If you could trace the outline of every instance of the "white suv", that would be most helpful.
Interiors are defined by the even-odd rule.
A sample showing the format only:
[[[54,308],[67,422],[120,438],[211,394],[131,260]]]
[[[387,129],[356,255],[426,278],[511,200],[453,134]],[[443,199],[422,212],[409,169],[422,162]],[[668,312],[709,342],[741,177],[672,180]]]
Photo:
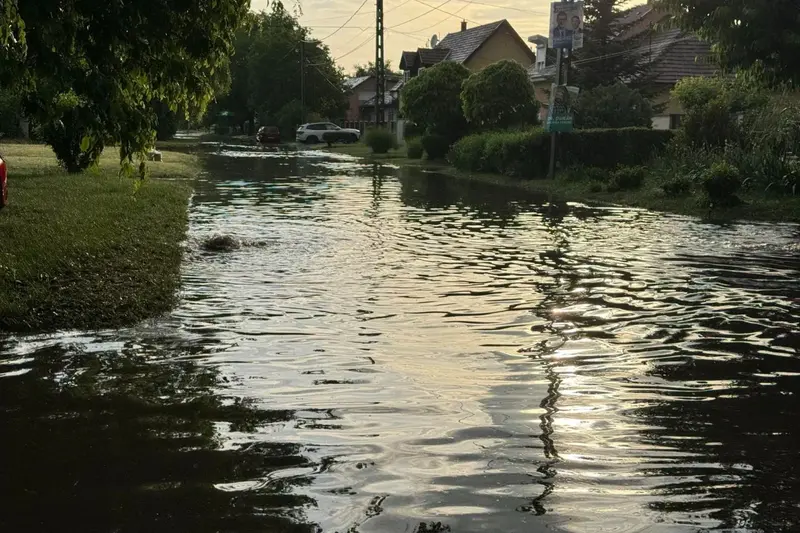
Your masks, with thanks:
[[[296,132],[296,141],[309,144],[315,144],[326,140],[324,134],[327,132],[336,132],[336,134],[328,137],[333,137],[333,142],[357,142],[360,138],[361,134],[359,130],[353,129],[341,128],[335,124],[331,123],[311,123],[301,125]]]

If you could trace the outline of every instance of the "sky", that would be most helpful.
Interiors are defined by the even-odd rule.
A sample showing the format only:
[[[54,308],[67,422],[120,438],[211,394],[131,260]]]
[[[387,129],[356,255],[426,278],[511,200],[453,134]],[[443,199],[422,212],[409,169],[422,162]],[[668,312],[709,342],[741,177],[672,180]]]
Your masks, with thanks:
[[[450,32],[459,31],[462,19],[467,19],[468,28],[506,18],[525,41],[533,34],[547,34],[550,0],[529,0],[522,2],[515,0],[384,0],[385,50],[386,59],[391,61],[393,68],[398,68],[402,51],[424,47],[432,35],[436,34],[440,39]],[[324,39],[337,63],[347,72],[352,72],[355,65],[374,61],[375,51],[374,35],[375,31],[375,0],[298,0],[302,9],[301,25],[311,28],[313,38]],[[258,11],[266,8],[269,0],[251,0],[251,8]],[[284,5],[289,9],[295,0],[284,0]],[[351,21],[347,21],[361,6],[363,1],[363,6]],[[335,30],[347,22],[346,26],[334,34]]]

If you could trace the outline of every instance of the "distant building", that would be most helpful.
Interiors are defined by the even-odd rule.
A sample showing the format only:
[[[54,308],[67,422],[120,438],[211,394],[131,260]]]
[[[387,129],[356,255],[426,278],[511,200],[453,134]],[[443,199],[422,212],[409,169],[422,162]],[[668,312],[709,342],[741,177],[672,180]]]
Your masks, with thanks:
[[[670,28],[664,29],[661,24],[669,15],[665,12],[657,9],[649,4],[631,7],[624,11],[618,19],[619,32],[615,35],[615,39],[631,42],[631,50],[636,50],[641,54],[656,90],[656,95],[651,99],[658,112],[653,118],[653,127],[657,129],[678,129],[684,112],[679,103],[671,98],[670,92],[678,81],[686,77],[713,76],[718,72],[718,68],[711,62],[711,48],[709,43],[702,41],[696,36],[678,29]],[[555,66],[543,64],[538,61],[529,70],[529,76],[535,88],[537,98],[543,106],[542,113],[546,117],[549,102],[549,91],[555,76]],[[539,36],[533,36],[528,40],[537,44],[537,56],[543,57],[546,52],[546,42],[542,42]]]
[[[345,86],[348,91],[348,108],[345,114],[345,121],[356,121],[365,120],[362,115],[362,110],[365,103],[372,100],[374,107],[374,100],[376,93],[376,76],[371,76],[353,77],[345,79]],[[387,75],[386,80],[385,91],[388,93],[393,86],[401,79],[395,76]]]
[[[443,61],[452,61],[462,64],[471,71],[478,71],[493,63],[503,60],[515,60],[527,69],[536,62],[536,55],[514,29],[506,19],[468,29],[466,21],[462,21],[460,31],[449,34],[432,48],[420,48],[415,51],[403,51],[400,68],[404,73],[405,80],[415,77],[421,71]]]

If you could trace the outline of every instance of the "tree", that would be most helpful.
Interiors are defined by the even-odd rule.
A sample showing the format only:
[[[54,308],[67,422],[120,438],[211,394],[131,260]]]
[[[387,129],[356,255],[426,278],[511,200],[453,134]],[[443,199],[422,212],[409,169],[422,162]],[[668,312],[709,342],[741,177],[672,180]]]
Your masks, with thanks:
[[[800,7],[796,0],[752,0],[721,3],[707,0],[660,0],[661,6],[670,12],[674,21],[686,30],[694,32],[713,43],[715,52],[723,65],[731,68],[761,65],[776,81],[800,82]]]
[[[236,123],[241,124],[247,122],[252,126],[257,116],[264,123],[280,124],[280,119],[290,116],[297,117],[282,125],[291,130],[301,122],[303,114],[301,103],[301,45],[305,63],[305,115],[316,114],[335,119],[346,107],[343,77],[330,55],[328,47],[317,41],[311,41],[308,29],[300,26],[295,15],[287,11],[280,2],[274,2],[270,11],[250,14],[235,38],[235,54],[231,66],[231,86],[229,94],[220,100],[216,108],[234,113]]]
[[[492,64],[469,77],[464,84],[461,96],[464,114],[468,122],[479,129],[497,129],[538,123],[539,104],[536,99],[533,86],[530,82],[526,71],[518,62],[510,60],[504,60]]]
[[[624,34],[631,26],[620,23],[620,18],[625,12],[619,8],[624,0],[586,0],[585,11],[584,47],[575,52],[573,59],[574,68],[569,83],[577,85],[583,90],[603,85],[612,85],[621,81],[638,88],[646,87],[649,81],[646,75],[646,64],[643,60],[643,54],[638,50],[642,42],[637,38],[617,38],[619,34]]]
[[[402,90],[401,99],[401,111],[404,117],[425,129],[427,133],[439,134],[452,138],[460,136],[466,127],[461,101],[461,93],[463,84],[470,74],[466,67],[458,63],[445,61],[423,71],[409,81]]]
[[[651,103],[638,91],[630,88],[621,83],[609,86],[599,86],[587,91],[582,91],[578,97],[574,107],[574,119],[576,128],[612,128],[635,127],[651,127],[653,111]]]
[[[185,114],[202,112],[214,94],[216,71],[225,67],[232,48],[233,32],[248,10],[249,0],[138,0],[134,2],[64,2],[60,0],[12,1],[14,13],[12,25],[24,29],[24,43],[20,31],[0,30],[0,62],[3,66],[3,90],[14,80],[23,87],[25,108],[42,126],[45,141],[52,146],[62,165],[70,172],[81,171],[94,162],[109,141],[119,143],[122,163],[128,168],[138,154],[142,171],[145,150],[153,144],[157,115],[152,100],[164,102],[171,110]]]
[[[372,76],[376,75],[375,63],[370,61],[365,65],[355,65],[354,70],[355,68],[354,76],[357,77]],[[384,62],[384,67],[386,75],[391,75],[400,77],[403,74],[396,72],[392,72],[392,64],[391,60],[389,60]]]

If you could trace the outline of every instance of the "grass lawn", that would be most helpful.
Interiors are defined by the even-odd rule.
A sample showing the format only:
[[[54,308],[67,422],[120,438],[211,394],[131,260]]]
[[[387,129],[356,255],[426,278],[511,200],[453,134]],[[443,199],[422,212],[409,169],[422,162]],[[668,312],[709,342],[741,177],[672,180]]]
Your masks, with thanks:
[[[35,332],[63,329],[89,329],[124,326],[165,312],[175,304],[180,278],[181,246],[187,227],[188,199],[192,190],[187,180],[196,174],[197,164],[194,156],[170,152],[163,152],[164,162],[151,163],[151,178],[135,193],[133,179],[119,177],[117,152],[110,148],[97,167],[79,175],[68,175],[60,170],[50,149],[44,146],[27,144],[0,144],[0,150],[9,166],[9,205],[0,211],[0,331]]]
[[[318,149],[329,151],[335,153],[340,153],[376,160],[402,160],[402,164],[415,164],[419,162],[418,160],[411,160],[407,158],[406,149],[402,147],[392,150],[385,154],[374,154],[367,145],[362,142],[351,144],[336,144],[331,147],[324,145],[318,145]]]

